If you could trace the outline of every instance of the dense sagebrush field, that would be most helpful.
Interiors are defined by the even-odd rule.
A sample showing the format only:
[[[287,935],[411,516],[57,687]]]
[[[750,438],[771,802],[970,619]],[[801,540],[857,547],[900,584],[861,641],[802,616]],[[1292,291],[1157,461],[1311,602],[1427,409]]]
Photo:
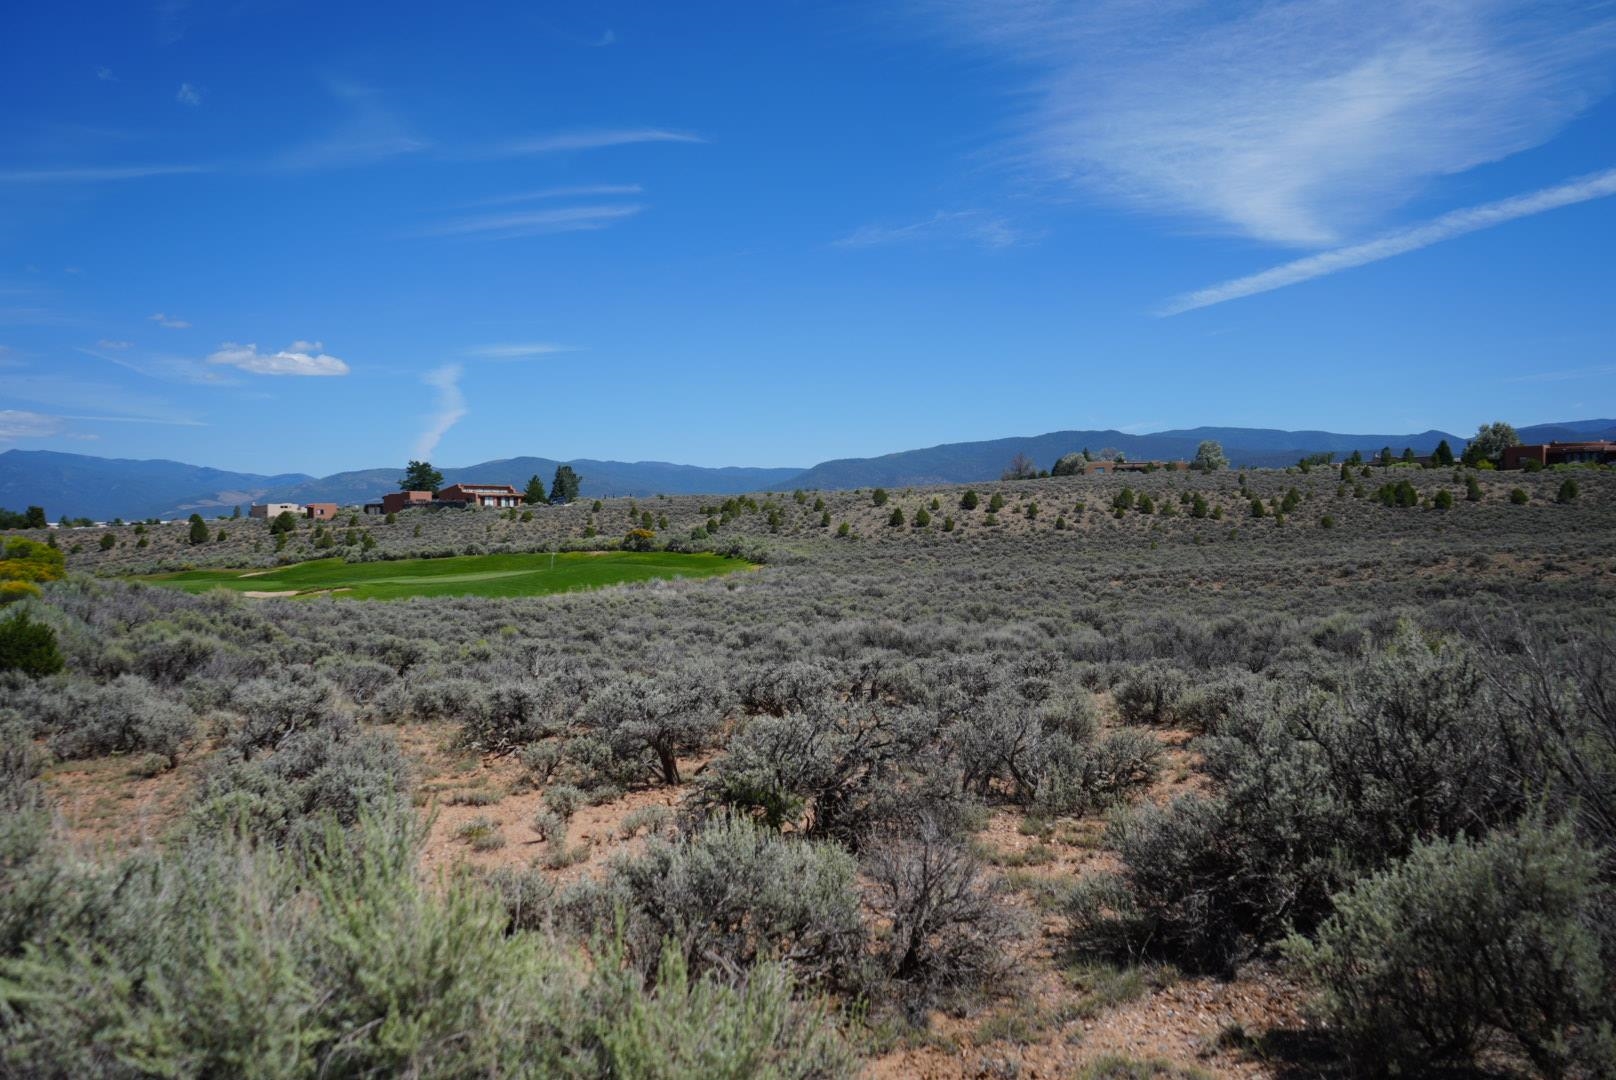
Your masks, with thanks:
[[[1111,1077],[1451,1075],[1596,1077],[1616,1073],[1616,692],[1616,474],[1328,469],[1035,480],[957,487],[612,500],[519,513],[419,510],[272,535],[263,521],[209,522],[207,543],[191,544],[184,523],[58,532],[72,575],[26,607],[55,630],[67,668],[42,678],[0,673],[0,1062],[20,1076],[870,1076]],[[421,576],[413,557],[510,558],[615,546],[637,527],[659,548],[751,559],[757,571],[529,597],[416,597],[382,605],[189,593],[127,580],[129,576],[328,560],[279,574]]]
[[[144,580],[196,593],[222,588],[262,598],[330,594],[355,599],[396,599],[437,596],[522,597],[638,581],[705,577],[748,567],[747,563],[706,553],[628,552],[484,555],[352,564],[341,559],[322,559],[265,570],[195,570],[145,576]]]

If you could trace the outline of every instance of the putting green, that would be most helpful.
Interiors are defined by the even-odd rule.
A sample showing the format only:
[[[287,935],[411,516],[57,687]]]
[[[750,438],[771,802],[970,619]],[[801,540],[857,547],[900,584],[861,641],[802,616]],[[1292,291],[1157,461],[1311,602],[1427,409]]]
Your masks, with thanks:
[[[662,552],[568,552],[556,554],[487,555],[350,564],[338,559],[308,561],[268,570],[198,570],[142,576],[137,579],[194,593],[220,588],[253,594],[305,596],[331,594],[347,598],[388,600],[420,596],[467,596],[512,597],[547,594],[643,580],[708,577],[754,566],[749,562],[708,554],[685,554]]]

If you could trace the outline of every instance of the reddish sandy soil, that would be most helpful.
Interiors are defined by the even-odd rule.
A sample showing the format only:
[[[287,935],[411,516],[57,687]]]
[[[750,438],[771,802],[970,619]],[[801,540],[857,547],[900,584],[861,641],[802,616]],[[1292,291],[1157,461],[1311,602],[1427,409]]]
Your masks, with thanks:
[[[117,849],[126,850],[162,837],[183,810],[188,792],[204,758],[199,753],[183,757],[177,767],[146,778],[138,775],[138,758],[121,756],[62,763],[49,770],[45,777],[60,825],[75,843],[86,850]]]

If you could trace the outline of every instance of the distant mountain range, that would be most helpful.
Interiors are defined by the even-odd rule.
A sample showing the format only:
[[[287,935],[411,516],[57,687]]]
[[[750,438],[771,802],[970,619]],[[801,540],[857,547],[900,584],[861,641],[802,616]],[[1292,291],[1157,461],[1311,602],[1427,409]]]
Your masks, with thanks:
[[[584,497],[645,496],[656,494],[726,494],[796,488],[826,489],[994,481],[1018,452],[1046,469],[1063,454],[1080,450],[1116,449],[1132,460],[1192,458],[1203,439],[1220,441],[1233,465],[1286,466],[1306,455],[1328,451],[1344,457],[1356,449],[1368,456],[1386,446],[1427,454],[1445,438],[1457,454],[1467,437],[1435,430],[1412,434],[1361,434],[1222,427],[1205,427],[1136,435],[1113,431],[1071,431],[943,445],[873,457],[830,460],[808,468],[710,468],[659,462],[569,461],[581,478]],[[195,511],[210,516],[261,501],[363,503],[396,488],[402,468],[367,469],[318,478],[302,474],[265,475],[233,472],[161,460],[109,459],[57,452],[11,450],[0,454],[0,506],[20,510],[29,505],[43,505],[53,521],[64,515],[98,520],[183,517]],[[549,479],[560,461],[537,457],[519,457],[442,470],[446,484],[467,481],[524,485],[533,474]],[[1519,428],[1522,441],[1616,439],[1616,419],[1595,419]]]
[[[1343,458],[1356,449],[1368,456],[1390,445],[1397,453],[1409,446],[1418,454],[1428,454],[1445,438],[1457,455],[1467,443],[1467,437],[1435,430],[1412,434],[1341,434],[1328,432],[1224,427],[1203,427],[1137,435],[1114,431],[1063,431],[1034,436],[949,444],[869,458],[831,460],[815,466],[791,480],[792,487],[825,489],[985,481],[997,478],[1016,453],[1025,454],[1042,468],[1049,468],[1061,455],[1086,448],[1097,454],[1103,449],[1116,449],[1132,460],[1192,460],[1202,440],[1218,441],[1233,464],[1253,466],[1290,466],[1306,455],[1329,451]],[[1524,442],[1616,438],[1616,420],[1599,419],[1518,428]]]

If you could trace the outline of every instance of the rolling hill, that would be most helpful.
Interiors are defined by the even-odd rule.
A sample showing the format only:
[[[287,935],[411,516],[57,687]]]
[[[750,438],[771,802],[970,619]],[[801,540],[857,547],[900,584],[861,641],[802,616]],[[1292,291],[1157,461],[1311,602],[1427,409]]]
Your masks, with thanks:
[[[585,497],[646,496],[660,493],[722,495],[783,488],[830,489],[996,480],[1015,454],[1024,454],[1045,469],[1066,452],[1114,448],[1134,460],[1192,458],[1201,440],[1218,440],[1234,465],[1283,466],[1317,452],[1374,454],[1386,446],[1427,454],[1445,438],[1458,453],[1467,439],[1437,429],[1413,434],[1356,434],[1229,427],[1194,427],[1140,435],[1111,430],[1070,430],[1030,436],[947,444],[872,457],[829,460],[808,468],[714,468],[659,462],[623,462],[587,459],[568,461],[581,477]],[[54,520],[64,515],[100,520],[223,514],[236,506],[261,501],[363,503],[394,489],[402,470],[396,467],[350,471],[319,478],[301,474],[266,475],[226,471],[163,460],[108,459],[60,452],[10,450],[0,454],[0,506],[19,510],[29,505],[43,505]],[[560,461],[526,456],[442,469],[446,483],[470,481],[524,485],[533,474],[549,479]],[[1616,438],[1616,419],[1592,419],[1520,427],[1524,442]]]

